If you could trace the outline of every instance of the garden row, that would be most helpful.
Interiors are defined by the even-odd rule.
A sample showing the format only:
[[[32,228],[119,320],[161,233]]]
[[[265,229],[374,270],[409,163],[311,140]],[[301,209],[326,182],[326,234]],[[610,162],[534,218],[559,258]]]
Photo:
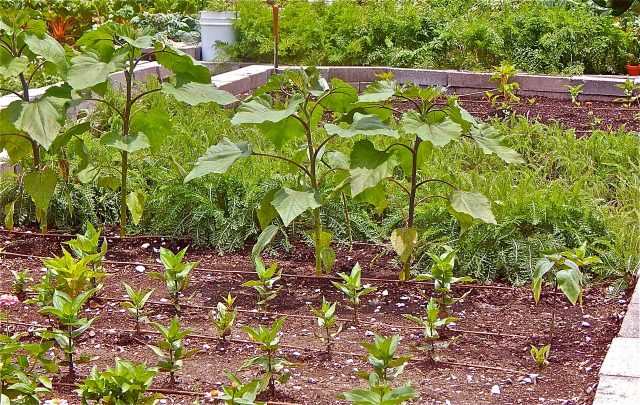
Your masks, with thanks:
[[[626,301],[607,298],[605,288],[591,288],[585,292],[583,309],[562,309],[554,295],[547,292],[535,307],[529,289],[459,284],[466,280],[452,277],[456,256],[447,251],[429,275],[436,283],[394,283],[392,268],[366,268],[363,279],[357,265],[331,284],[325,279],[304,279],[308,262],[285,258],[268,269],[241,256],[214,258],[207,251],[184,253],[176,243],[151,239],[147,242],[101,238],[92,228],[84,235],[62,244],[70,252],[58,257],[38,259],[33,254],[60,253],[60,246],[44,237],[4,237],[3,268],[12,269],[14,278],[4,273],[0,283],[3,308],[9,319],[1,323],[5,332],[21,333],[6,341],[3,360],[12,372],[3,375],[3,394],[24,398],[57,396],[73,403],[75,380],[84,399],[144,404],[160,392],[181,403],[191,403],[182,396],[219,397],[220,403],[251,403],[259,391],[266,390],[259,398],[300,403],[335,403],[335,396],[356,386],[369,385],[369,389],[358,389],[343,397],[353,403],[373,404],[377,395],[388,395],[389,403],[401,403],[420,394],[420,404],[447,400],[465,403],[489,403],[496,400],[526,403],[544,397],[546,401],[586,401],[593,397],[598,369]],[[367,373],[368,383],[357,383],[355,377],[372,368],[362,358],[361,344],[370,353],[375,378]],[[141,264],[116,262],[107,258],[148,257]],[[341,265],[350,269],[360,253],[357,248]],[[397,383],[407,379],[399,374],[407,367],[414,389]],[[530,346],[554,340],[552,353],[546,345],[540,352]],[[577,251],[570,264],[590,262]],[[389,280],[375,280],[365,277],[382,271]],[[37,353],[54,348],[56,358],[42,357]],[[121,388],[124,381],[139,387],[124,393]],[[111,370],[114,356],[128,361]],[[224,371],[237,373],[227,386]],[[16,305],[8,294],[16,294],[24,302]],[[15,361],[23,349],[29,353],[22,362]],[[375,337],[375,333],[393,337],[390,341]],[[45,376],[53,376],[52,385]]]

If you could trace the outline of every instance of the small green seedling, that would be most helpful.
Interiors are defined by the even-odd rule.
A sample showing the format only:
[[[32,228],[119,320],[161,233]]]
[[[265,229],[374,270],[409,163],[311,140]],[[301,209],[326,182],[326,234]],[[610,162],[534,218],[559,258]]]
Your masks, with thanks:
[[[160,372],[169,372],[170,382],[171,385],[175,385],[176,381],[175,377],[175,373],[181,370],[185,360],[195,355],[200,350],[196,349],[188,350],[182,343],[182,339],[189,335],[193,331],[190,329],[180,330],[179,320],[177,316],[174,316],[168,328],[158,323],[152,323],[152,325],[160,334],[162,338],[157,341],[157,346],[151,345],[147,346],[158,356],[159,360],[156,366]]]
[[[41,330],[36,333],[44,339],[55,339],[62,352],[62,358],[59,364],[64,366],[68,366],[68,371],[71,376],[75,375],[75,365],[86,363],[95,359],[85,355],[82,355],[77,358],[75,356],[77,349],[76,341],[92,324],[97,318],[88,319],[79,317],[82,307],[91,296],[96,293],[97,289],[92,289],[80,294],[74,298],[62,291],[56,290],[53,295],[52,306],[46,306],[40,309],[41,314],[52,316],[56,318],[61,328],[54,328],[50,331],[46,330]]]
[[[340,394],[339,398],[356,405],[398,405],[420,396],[419,392],[412,388],[408,382],[396,388],[392,388],[391,384],[403,371],[411,356],[396,357],[400,336],[396,335],[386,338],[376,334],[373,343],[360,343],[367,352],[367,359],[374,369],[373,373],[362,372],[357,374],[362,378],[368,381],[369,389],[356,389]]]
[[[475,280],[469,276],[461,277],[454,277],[453,272],[456,260],[456,251],[445,245],[445,252],[439,256],[429,251],[429,256],[433,261],[433,265],[430,273],[422,274],[416,277],[416,281],[424,281],[426,280],[434,282],[434,289],[438,296],[435,300],[442,306],[443,312],[448,312],[450,306],[469,295],[469,291],[461,296],[456,298],[452,296],[452,286],[458,283],[471,282]]]
[[[128,284],[123,282],[123,286],[130,301],[121,302],[121,304],[135,320],[135,330],[136,334],[140,334],[140,323],[146,321],[149,313],[144,311],[144,307],[154,291],[153,289],[149,290],[143,288],[135,290]]]
[[[116,358],[114,368],[108,367],[105,371],[100,371],[94,366],[88,377],[83,380],[76,391],[81,398],[84,405],[89,401],[109,405],[154,405],[164,396],[158,393],[147,395],[147,392],[158,372],[157,368],[148,367],[146,363],[138,364]]]
[[[16,271],[12,270],[11,273],[14,279],[12,286],[12,291],[21,301],[25,300],[28,288],[27,287],[28,283],[33,282],[33,278],[29,276],[27,270]]]
[[[581,93],[582,95],[582,89],[584,86],[584,84],[579,84],[575,86],[568,85],[564,85],[568,90],[572,103],[577,106],[580,106],[579,97]]]
[[[187,247],[175,254],[169,250],[161,247],[160,250],[160,260],[165,269],[165,273],[154,272],[150,272],[149,276],[165,283],[167,289],[177,311],[180,311],[180,295],[184,293],[188,287],[190,282],[190,274],[199,264],[199,262],[183,262]]]
[[[361,285],[361,267],[359,263],[356,263],[351,272],[350,275],[343,273],[337,273],[343,280],[342,284],[332,280],[332,284],[347,296],[347,300],[353,311],[353,321],[357,326],[359,322],[358,312],[361,305],[361,297],[377,290],[375,287],[366,287]]]
[[[427,351],[432,359],[435,361],[439,360],[435,350],[449,347],[450,341],[439,341],[440,335],[438,329],[451,323],[455,322],[458,318],[451,317],[439,318],[440,308],[435,298],[432,297],[429,301],[425,309],[426,318],[419,318],[409,314],[403,314],[403,317],[423,327],[423,337],[427,345],[418,348],[418,349]]]
[[[218,302],[216,312],[212,312],[210,315],[211,320],[218,334],[223,341],[225,341],[227,336],[231,335],[233,324],[234,326],[237,315],[237,310],[234,306],[235,298],[229,294],[224,300],[224,302]]]
[[[283,317],[274,321],[270,328],[260,325],[255,329],[248,326],[243,327],[249,336],[251,340],[258,344],[263,354],[249,359],[242,364],[241,370],[253,366],[259,366],[262,372],[261,385],[261,391],[268,389],[271,398],[275,398],[276,392],[276,382],[282,384],[289,380],[291,374],[289,370],[294,364],[284,359],[276,357],[275,354],[279,347],[281,335],[280,331],[286,319]]]
[[[336,317],[335,313],[337,302],[329,303],[323,295],[322,306],[318,309],[311,307],[312,311],[316,315],[318,326],[321,332],[315,335],[326,343],[326,349],[329,356],[331,355],[331,350],[333,343],[333,341],[341,332],[344,325],[336,323]]]
[[[583,275],[580,268],[588,265],[601,263],[601,260],[596,256],[586,256],[587,244],[585,241],[579,248],[568,251],[564,251],[557,253],[545,254],[536,264],[533,275],[532,285],[531,286],[534,300],[537,304],[540,299],[543,282],[546,278],[554,285],[552,316],[549,333],[550,339],[550,344],[553,344],[556,310],[556,295],[558,288],[562,291],[573,306],[579,303],[582,307]]]
[[[247,405],[251,404],[256,405],[263,405],[267,403],[255,401],[256,397],[260,392],[261,383],[260,380],[255,379],[246,384],[234,374],[225,371],[224,374],[230,380],[231,384],[222,386],[222,392],[215,390],[206,394],[205,397],[205,401],[213,402],[216,400],[225,405]]]
[[[546,345],[539,348],[532,345],[530,351],[531,356],[538,366],[541,371],[549,364],[548,359],[550,352],[551,345]]]
[[[258,294],[258,300],[257,304],[263,307],[266,312],[269,301],[275,299],[283,286],[275,287],[275,284],[281,279],[282,273],[282,269],[278,269],[277,263],[273,263],[268,269],[260,258],[256,257],[255,262],[255,270],[259,280],[251,280],[242,284],[243,287],[249,287],[254,289]]]
[[[502,65],[494,68],[497,70],[492,75],[490,79],[491,82],[497,83],[498,86],[497,91],[499,93],[487,92],[487,96],[493,106],[499,101],[501,101],[501,108],[505,111],[510,108],[510,103],[518,103],[520,100],[516,93],[520,90],[520,84],[512,79],[518,74],[514,65]]]
[[[630,79],[626,79],[624,83],[616,84],[615,87],[622,89],[623,93],[623,97],[618,98],[614,99],[614,102],[622,103],[623,107],[628,108],[632,105],[631,104],[639,100],[640,98],[640,94],[637,93],[637,90],[640,89],[640,85],[636,85],[634,81]]]

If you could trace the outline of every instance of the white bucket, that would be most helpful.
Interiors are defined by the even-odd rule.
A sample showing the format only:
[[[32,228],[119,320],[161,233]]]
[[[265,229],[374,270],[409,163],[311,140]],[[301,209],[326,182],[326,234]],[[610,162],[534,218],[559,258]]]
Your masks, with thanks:
[[[217,41],[229,44],[235,43],[236,39],[233,23],[236,18],[236,12],[212,12],[202,11],[200,15],[201,38],[202,48],[202,61],[212,61],[219,55],[220,51],[216,46]]]

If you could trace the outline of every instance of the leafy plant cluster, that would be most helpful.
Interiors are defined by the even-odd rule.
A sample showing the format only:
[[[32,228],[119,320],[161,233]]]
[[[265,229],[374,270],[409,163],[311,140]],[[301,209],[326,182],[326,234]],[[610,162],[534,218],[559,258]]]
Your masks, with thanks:
[[[513,64],[519,69],[527,72],[571,74],[588,73],[596,74],[622,72],[630,54],[638,54],[634,24],[620,26],[611,15],[602,13],[589,2],[560,1],[544,2],[535,0],[490,2],[482,0],[410,1],[385,0],[379,1],[338,0],[329,4],[294,0],[285,2],[280,19],[281,42],[280,53],[282,63],[312,65],[365,65],[428,68],[486,70],[503,63]],[[227,50],[233,58],[245,61],[270,62],[272,58],[271,11],[261,0],[248,0],[238,2],[239,19],[236,23],[239,41]]]

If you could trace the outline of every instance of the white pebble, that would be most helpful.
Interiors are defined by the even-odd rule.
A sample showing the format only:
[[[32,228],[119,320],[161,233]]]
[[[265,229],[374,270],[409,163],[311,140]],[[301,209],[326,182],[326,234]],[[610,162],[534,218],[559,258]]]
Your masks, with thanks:
[[[497,396],[499,396],[501,394],[500,387],[497,385],[493,385],[491,389],[491,394]]]
[[[139,265],[138,264],[135,268],[136,271],[140,273],[144,272],[146,270],[145,266]]]

